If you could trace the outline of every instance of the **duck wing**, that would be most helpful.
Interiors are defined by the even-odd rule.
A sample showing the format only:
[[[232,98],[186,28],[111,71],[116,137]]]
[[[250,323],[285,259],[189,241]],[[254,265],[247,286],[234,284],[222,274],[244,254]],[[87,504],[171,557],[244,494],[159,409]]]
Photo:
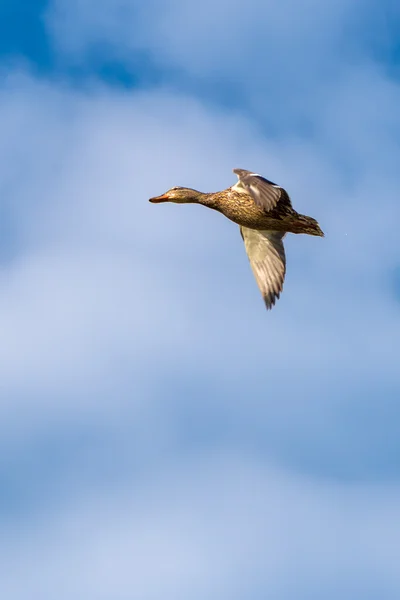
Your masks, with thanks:
[[[244,241],[245,247],[253,273],[266,305],[267,309],[271,309],[282,292],[286,269],[286,261],[283,240],[285,233],[276,231],[262,230],[255,230],[244,227],[240,227],[241,234]]]
[[[273,209],[281,199],[283,200],[291,206],[290,200],[288,194],[283,188],[261,176],[244,169],[233,169],[233,171],[238,177],[239,181],[233,188],[239,191],[245,191],[251,195],[256,205],[267,211],[269,211]]]

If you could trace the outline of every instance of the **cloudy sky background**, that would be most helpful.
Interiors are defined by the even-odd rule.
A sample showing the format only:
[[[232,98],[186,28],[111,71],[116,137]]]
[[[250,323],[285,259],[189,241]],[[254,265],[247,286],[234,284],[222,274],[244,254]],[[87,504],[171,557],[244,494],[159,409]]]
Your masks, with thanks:
[[[398,239],[400,172],[400,8],[394,0],[354,0],[206,1],[201,3],[122,0],[3,0],[0,9],[0,326],[0,593],[7,600],[37,599],[128,600],[219,600],[398,599],[400,594],[399,546],[400,532],[400,260]],[[217,214],[195,206],[150,205],[146,199],[178,184],[213,192],[233,184],[232,167],[251,168],[287,187],[297,209],[318,219],[327,238],[287,237],[288,270],[284,294],[272,312],[265,311],[236,226]]]

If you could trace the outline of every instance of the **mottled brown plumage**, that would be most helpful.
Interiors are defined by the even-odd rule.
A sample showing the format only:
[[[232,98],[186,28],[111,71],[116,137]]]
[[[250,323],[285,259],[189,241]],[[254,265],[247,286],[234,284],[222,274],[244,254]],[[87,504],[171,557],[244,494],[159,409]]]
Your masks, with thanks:
[[[237,184],[223,191],[214,193],[203,193],[190,188],[176,187],[172,188],[164,194],[150,199],[151,202],[197,203],[222,213],[226,217],[240,226],[241,232],[254,274],[263,296],[267,308],[272,308],[282,289],[285,275],[285,255],[282,240],[286,233],[303,233],[316,236],[324,236],[316,219],[297,213],[293,208],[288,194],[284,189],[259,175],[243,169],[234,169],[239,179]]]

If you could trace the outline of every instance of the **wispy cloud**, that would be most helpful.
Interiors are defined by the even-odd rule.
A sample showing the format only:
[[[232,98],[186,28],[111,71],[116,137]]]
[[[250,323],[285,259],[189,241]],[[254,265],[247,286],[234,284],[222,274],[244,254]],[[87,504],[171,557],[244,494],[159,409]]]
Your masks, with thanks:
[[[399,85],[365,49],[368,37],[357,18],[363,8],[362,23],[367,24],[377,9],[374,3],[360,2],[297,5],[253,2],[246,8],[221,2],[190,7],[174,1],[167,8],[130,2],[58,3],[49,5],[47,23],[58,59],[69,65],[91,63],[94,77],[67,84],[62,71],[47,81],[7,66],[0,92],[1,290],[0,307],[1,477],[7,491],[0,502],[0,517],[10,530],[0,543],[5,573],[0,585],[9,600],[25,597],[28,587],[45,599],[61,586],[65,597],[120,598],[193,598],[218,594],[220,598],[308,597],[324,589],[324,597],[353,597],[384,589],[386,598],[397,598],[400,587],[396,569],[397,477],[400,316],[393,277],[398,267],[397,215],[399,136]],[[287,237],[288,272],[283,296],[272,313],[265,313],[236,226],[199,206],[149,205],[147,198],[179,184],[211,191],[233,184],[232,167],[254,168],[287,187],[298,210],[319,218],[327,238]],[[139,52],[163,75],[157,88],[109,87],[94,73],[100,55],[111,57],[134,71]],[[220,103],[212,88],[216,80],[235,100]]]
[[[398,538],[398,512],[399,490],[393,487],[390,498],[380,487],[321,484],[274,469],[233,453],[229,457],[214,455],[156,476],[151,473],[137,485],[77,497],[69,506],[14,533],[1,557],[4,570],[1,586],[9,598],[24,598],[28,588],[32,595],[50,599],[58,589],[61,597],[130,598],[132,594],[150,599],[195,597],[201,598],[216,591],[221,598],[259,597],[261,592],[280,599],[294,597],[306,598],[309,594],[319,592],[332,599],[340,592],[346,598],[384,590],[385,597],[394,599],[400,584],[394,545],[387,541]],[[15,577],[16,569],[22,565],[25,578]]]

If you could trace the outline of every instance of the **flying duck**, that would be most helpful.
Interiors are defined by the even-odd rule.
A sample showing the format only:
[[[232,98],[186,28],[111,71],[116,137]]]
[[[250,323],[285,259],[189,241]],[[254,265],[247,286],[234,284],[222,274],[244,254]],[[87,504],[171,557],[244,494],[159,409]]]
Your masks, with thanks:
[[[213,193],[203,193],[190,188],[180,187],[173,187],[160,196],[150,198],[150,202],[157,203],[165,202],[186,203],[196,203],[218,211],[239,226],[253,273],[264,300],[267,309],[271,309],[282,292],[286,269],[286,261],[283,240],[286,233],[305,234],[324,237],[324,233],[315,219],[298,213],[293,209],[289,195],[283,188],[258,174],[244,169],[233,169],[238,178],[238,183],[222,191]]]

